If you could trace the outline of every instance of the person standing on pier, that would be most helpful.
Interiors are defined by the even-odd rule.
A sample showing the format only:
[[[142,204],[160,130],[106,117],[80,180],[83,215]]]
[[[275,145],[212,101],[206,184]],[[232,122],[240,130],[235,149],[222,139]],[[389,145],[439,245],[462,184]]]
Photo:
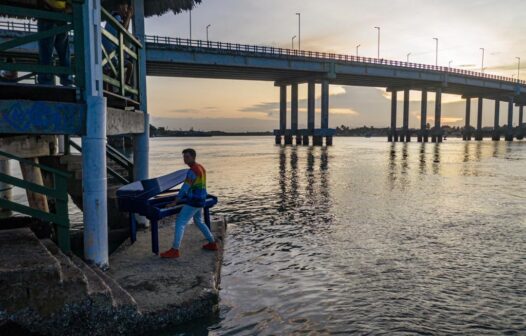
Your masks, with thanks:
[[[203,246],[203,249],[215,251],[219,248],[209,228],[204,224],[203,219],[202,210],[205,204],[207,195],[206,186],[206,171],[203,166],[196,162],[196,150],[189,148],[182,151],[184,161],[190,168],[188,172],[184,183],[176,199],[175,203],[184,203],[182,210],[177,216],[175,224],[174,240],[172,247],[167,251],[160,254],[161,258],[178,258],[180,254],[179,250],[187,223],[193,218],[194,222],[209,242]]]

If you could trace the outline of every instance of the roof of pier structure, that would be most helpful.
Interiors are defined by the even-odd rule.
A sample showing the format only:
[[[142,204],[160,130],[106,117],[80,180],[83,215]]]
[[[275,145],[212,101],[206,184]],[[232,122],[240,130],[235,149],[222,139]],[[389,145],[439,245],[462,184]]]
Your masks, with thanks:
[[[184,11],[193,9],[197,4],[201,3],[202,0],[144,0],[145,13],[145,17],[158,16],[171,12],[178,14]],[[113,8],[124,0],[103,0],[102,3],[104,7],[109,8]]]

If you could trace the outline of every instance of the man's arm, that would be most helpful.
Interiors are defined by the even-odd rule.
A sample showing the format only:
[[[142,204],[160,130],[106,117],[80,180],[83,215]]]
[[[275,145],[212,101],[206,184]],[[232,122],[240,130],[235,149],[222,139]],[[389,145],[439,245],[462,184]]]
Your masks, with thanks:
[[[195,173],[191,170],[189,170],[187,174],[186,178],[177,196],[177,200],[184,200],[188,195],[188,193],[191,187],[195,181],[196,177]]]

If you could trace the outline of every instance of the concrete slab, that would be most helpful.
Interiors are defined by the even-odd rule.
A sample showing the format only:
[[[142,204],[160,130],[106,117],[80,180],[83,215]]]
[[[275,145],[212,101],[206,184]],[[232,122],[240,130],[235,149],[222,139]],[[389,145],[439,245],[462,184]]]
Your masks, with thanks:
[[[144,332],[159,329],[209,315],[217,311],[219,292],[220,272],[223,254],[222,248],[216,252],[202,250],[202,245],[207,242],[195,225],[191,223],[187,226],[181,249],[181,257],[177,259],[165,260],[151,253],[151,240],[149,231],[138,232],[137,243],[131,245],[128,241],[116,251],[110,258],[111,269],[107,273],[135,299],[141,317],[136,326]],[[159,235],[161,252],[170,248],[173,237],[174,216],[160,222]],[[225,220],[213,220],[212,225],[212,232],[222,247],[226,229]]]

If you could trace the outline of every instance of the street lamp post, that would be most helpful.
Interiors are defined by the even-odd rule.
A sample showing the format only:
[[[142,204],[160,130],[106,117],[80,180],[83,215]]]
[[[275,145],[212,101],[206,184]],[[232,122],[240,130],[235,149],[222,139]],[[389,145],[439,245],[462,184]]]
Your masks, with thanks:
[[[362,44],[358,44],[356,47],[356,57],[359,57],[359,49],[361,45]]]
[[[381,28],[377,26],[375,27],[374,28],[378,30],[378,37],[377,58],[380,59],[380,38]]]
[[[485,48],[480,48],[480,49],[482,52],[481,70],[482,73],[484,73],[484,60],[485,52]]]
[[[435,37],[436,38],[432,38],[436,41],[436,51],[435,62],[435,66],[438,66],[438,43],[439,39]]]
[[[295,34],[292,38],[292,49],[294,49],[294,41],[297,37]]]
[[[301,13],[296,13],[296,14],[298,17],[298,50],[301,50]]]
[[[411,53],[408,53],[407,56],[407,63],[409,63],[409,58],[411,55]]]
[[[189,13],[189,37],[191,41],[192,39],[192,11],[190,8]]]
[[[211,26],[211,24],[208,24],[206,27],[206,37],[208,43],[209,41],[209,29]]]
[[[453,61],[454,60],[450,60],[448,64],[448,68],[451,69],[451,65]]]
[[[521,61],[520,57],[516,57],[516,58],[518,61],[517,77],[517,81],[521,80],[520,79],[520,61]]]

